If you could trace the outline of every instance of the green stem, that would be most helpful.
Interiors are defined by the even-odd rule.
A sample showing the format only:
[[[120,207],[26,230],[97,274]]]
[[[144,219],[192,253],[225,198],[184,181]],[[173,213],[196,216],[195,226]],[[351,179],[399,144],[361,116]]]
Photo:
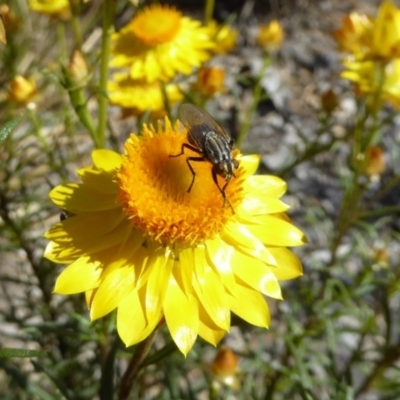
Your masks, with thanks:
[[[62,21],[57,24],[57,32],[59,51],[59,58],[62,65],[66,64],[67,56],[67,51],[66,38],[65,25]]]
[[[103,7],[102,44],[101,51],[100,70],[99,91],[98,95],[99,111],[99,118],[96,144],[99,149],[105,146],[105,134],[107,123],[108,97],[106,92],[107,88],[108,72],[108,65],[110,53],[110,48],[111,34],[113,31],[113,23],[116,4],[116,0],[104,0]]]
[[[157,329],[153,329],[155,330],[142,342],[138,344],[135,352],[121,380],[120,390],[118,400],[127,400],[129,397],[136,378],[142,366],[144,360],[151,348]]]
[[[204,17],[204,22],[206,26],[212,19],[213,14],[215,5],[215,0],[206,0],[205,4]]]
[[[43,136],[40,123],[37,117],[37,115],[35,109],[29,109],[28,107],[28,115],[31,122],[33,126],[33,130],[35,137],[36,137],[43,148],[45,152],[49,159],[49,162],[51,166],[53,171],[56,171],[57,169],[54,157],[54,153],[53,149],[51,149],[45,137]]]
[[[253,97],[251,106],[246,115],[247,116],[245,120],[241,126],[236,142],[237,147],[241,148],[242,143],[249,130],[262,95],[262,88],[261,81],[265,71],[270,64],[270,60],[268,56],[265,56],[263,60],[263,64],[257,78],[253,91]]]
[[[68,0],[70,1],[70,5],[72,12],[72,20],[71,18],[72,29],[74,33],[76,44],[76,48],[80,51],[82,51],[82,47],[83,41],[82,34],[79,17],[80,8],[80,4],[78,4],[74,1],[72,0]]]

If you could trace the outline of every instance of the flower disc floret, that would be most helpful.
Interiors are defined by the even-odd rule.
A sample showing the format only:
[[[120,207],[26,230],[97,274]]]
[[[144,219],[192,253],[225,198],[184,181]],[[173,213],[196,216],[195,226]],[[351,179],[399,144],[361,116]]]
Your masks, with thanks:
[[[151,126],[144,126],[141,139],[133,135],[125,145],[126,155],[117,176],[118,185],[120,189],[119,196],[122,206],[127,216],[134,226],[146,233],[152,240],[157,240],[166,245],[176,245],[185,246],[214,238],[232,215],[232,210],[224,203],[222,195],[212,178],[212,164],[207,161],[193,163],[196,172],[195,181],[190,191],[187,191],[191,183],[193,176],[186,161],[187,157],[192,156],[199,157],[198,153],[188,150],[180,157],[169,157],[179,153],[186,140],[186,134],[181,132],[178,124],[173,128],[167,120],[165,132],[159,122],[157,131]],[[241,185],[241,176],[244,171],[238,170],[235,178],[226,189],[225,193],[233,207],[237,206],[243,197]],[[224,180],[220,177],[219,182],[220,187],[224,185]]]

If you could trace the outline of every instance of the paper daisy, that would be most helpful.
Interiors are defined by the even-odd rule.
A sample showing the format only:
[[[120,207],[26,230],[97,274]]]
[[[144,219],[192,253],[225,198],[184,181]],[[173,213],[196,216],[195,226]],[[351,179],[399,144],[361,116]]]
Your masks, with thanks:
[[[215,345],[229,332],[231,312],[255,326],[268,327],[270,320],[269,310],[264,295],[277,299],[282,299],[279,281],[298,277],[302,272],[300,261],[286,246],[301,246],[306,240],[303,233],[293,225],[284,213],[289,207],[280,200],[286,189],[286,183],[275,176],[253,175],[259,164],[259,156],[242,156],[239,151],[233,151],[232,155],[240,164],[225,192],[233,209],[224,204],[221,194],[212,178],[212,165],[208,161],[192,163],[196,174],[191,191],[186,192],[193,178],[185,158],[199,155],[187,149],[181,157],[169,157],[180,152],[183,143],[187,143],[187,134],[178,122],[173,126],[166,117],[164,126],[159,122],[156,128],[145,125],[140,136],[132,135],[125,144],[125,154],[121,155],[109,150],[95,150],[92,154],[93,164],[78,171],[82,183],[61,184],[50,192],[51,200],[62,209],[68,210],[71,216],[50,229],[45,235],[50,241],[44,255],[52,261],[69,265],[57,279],[55,293],[66,294],[85,292],[92,320],[99,319],[112,311],[117,310],[117,331],[127,347],[144,340],[160,323],[165,322],[174,341],[183,354],[187,354],[198,336]]]
[[[29,0],[29,8],[35,11],[45,14],[63,19],[67,19],[70,17],[71,13],[69,0]]]
[[[111,103],[122,107],[130,111],[131,114],[140,115],[147,111],[151,111],[153,115],[161,116],[165,112],[164,101],[161,87],[162,83],[157,81],[150,83],[143,80],[134,80],[127,74],[114,74],[113,79],[108,82],[108,93]],[[165,83],[165,94],[170,105],[173,105],[182,99],[183,95],[181,91],[177,85],[170,83]]]
[[[173,7],[156,4],[145,8],[137,13],[129,24],[113,35],[112,40],[112,58],[110,62],[110,67],[129,67],[131,77],[135,79],[144,79],[150,82],[157,80],[168,80],[174,77],[177,73],[190,74],[194,67],[198,67],[211,56],[209,51],[214,45],[210,37],[210,28],[202,27],[199,21],[196,21],[184,16]]]

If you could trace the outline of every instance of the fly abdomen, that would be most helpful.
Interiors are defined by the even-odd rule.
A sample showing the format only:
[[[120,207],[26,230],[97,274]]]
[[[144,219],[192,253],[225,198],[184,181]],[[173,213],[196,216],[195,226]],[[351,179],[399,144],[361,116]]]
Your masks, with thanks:
[[[205,137],[204,148],[204,152],[205,156],[212,164],[216,164],[231,158],[231,151],[226,141],[221,139],[221,137],[216,133],[210,130]]]

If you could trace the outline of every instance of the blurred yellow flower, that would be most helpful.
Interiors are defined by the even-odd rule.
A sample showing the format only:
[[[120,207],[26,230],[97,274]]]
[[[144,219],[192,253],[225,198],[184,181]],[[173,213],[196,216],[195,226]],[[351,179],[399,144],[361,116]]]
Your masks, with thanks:
[[[143,80],[134,80],[127,74],[119,73],[121,74],[114,74],[113,79],[108,82],[108,93],[111,103],[122,107],[129,110],[128,114],[140,115],[150,110],[153,118],[165,114],[165,106],[161,86],[163,83],[157,81],[149,83]],[[172,105],[180,101],[183,97],[182,93],[177,85],[169,83],[165,83],[165,93],[169,104]]]
[[[201,95],[205,97],[209,97],[213,96],[218,93],[222,92],[224,90],[225,72],[223,69],[216,66],[210,66],[208,67],[201,67],[198,72],[197,76],[197,80],[192,87],[196,91]]]
[[[26,105],[34,100],[37,93],[37,88],[35,80],[32,78],[26,78],[20,75],[16,75],[11,81],[9,85],[8,96],[9,100],[10,100],[21,105]]]
[[[356,84],[356,91],[360,93],[367,94],[379,95],[380,98],[390,103],[395,107],[399,109],[400,107],[400,58],[387,62],[380,63],[372,61],[359,61],[347,60],[343,62],[346,69],[341,75],[344,78]]]
[[[301,264],[296,256],[285,247],[303,245],[306,240],[303,233],[292,224],[284,212],[289,208],[280,199],[286,189],[285,181],[273,176],[253,176],[259,165],[259,156],[242,156],[238,150],[231,155],[241,163],[225,192],[234,210],[223,204],[221,194],[212,178],[210,162],[192,163],[197,177],[191,191],[187,192],[192,176],[187,164],[186,156],[171,158],[170,154],[177,154],[187,140],[186,131],[181,129],[179,121],[173,126],[166,117],[164,126],[159,122],[156,128],[144,125],[141,136],[132,134],[125,144],[125,156],[109,150],[96,150],[92,152],[93,164],[78,171],[82,183],[63,184],[53,189],[49,195],[55,204],[73,215],[51,228],[45,235],[50,241],[44,255],[52,261],[69,265],[56,280],[55,292],[61,294],[85,293],[92,321],[117,309],[117,329],[125,345],[130,346],[143,340],[164,320],[173,339],[182,353],[188,354],[198,335],[215,346],[230,329],[231,311],[254,326],[268,327],[270,320],[269,310],[263,294],[278,299],[282,298],[279,281],[295,278],[302,274]],[[187,156],[198,155],[190,150],[185,150]]]
[[[373,22],[372,18],[364,14],[353,13],[352,13],[343,18],[342,25],[340,29],[334,31],[332,34],[340,46],[343,51],[352,53],[356,56],[363,57],[368,52],[371,45]]]
[[[372,50],[371,48],[372,55],[378,58],[389,58],[400,57],[400,11],[391,0],[386,0],[381,5],[377,16],[374,22],[372,37]]]
[[[226,346],[222,346],[218,351],[216,356],[211,365],[211,371],[214,378],[213,385],[217,391],[221,389],[221,383],[227,386],[231,387],[236,390],[240,390],[240,383],[237,375],[239,371],[238,364],[239,357],[234,354],[230,348]]]
[[[213,49],[213,53],[222,55],[227,53],[233,50],[236,46],[239,32],[235,29],[233,29],[230,25],[226,24],[217,24],[217,21],[211,20],[207,26],[210,31],[210,35],[215,45]]]
[[[20,26],[20,20],[12,10],[10,10],[9,6],[5,4],[1,4],[0,7],[1,20],[0,25],[2,26],[1,33],[1,37],[5,39],[1,41],[5,43],[6,36],[17,32]]]
[[[351,13],[343,19],[342,26],[339,30],[333,32],[333,36],[338,42],[342,49],[352,54],[358,60],[387,60],[400,57],[400,9],[390,0],[385,0],[380,6],[377,17],[375,18],[361,14]]]
[[[71,77],[76,84],[80,84],[84,83],[87,79],[89,75],[87,64],[83,55],[79,50],[75,50],[72,54],[68,66],[68,71]]]
[[[365,172],[369,175],[381,175],[386,169],[385,155],[383,149],[377,146],[372,146],[367,150],[365,159],[366,163],[366,167]]]
[[[173,7],[156,4],[145,8],[137,13],[128,25],[112,36],[112,58],[110,62],[110,67],[129,67],[132,79],[142,79],[152,82],[159,80],[165,81],[174,77],[177,73],[191,74],[193,67],[199,67],[202,63],[210,58],[210,51],[214,45],[210,36],[210,28],[202,27],[200,22],[184,16]]]
[[[62,19],[68,19],[71,15],[70,3],[69,0],[29,0],[29,8],[32,10],[37,11],[41,13],[46,14]]]
[[[257,38],[257,44],[262,47],[268,51],[272,51],[278,49],[282,43],[284,37],[284,33],[283,28],[277,20],[273,20],[268,24],[260,26]]]

